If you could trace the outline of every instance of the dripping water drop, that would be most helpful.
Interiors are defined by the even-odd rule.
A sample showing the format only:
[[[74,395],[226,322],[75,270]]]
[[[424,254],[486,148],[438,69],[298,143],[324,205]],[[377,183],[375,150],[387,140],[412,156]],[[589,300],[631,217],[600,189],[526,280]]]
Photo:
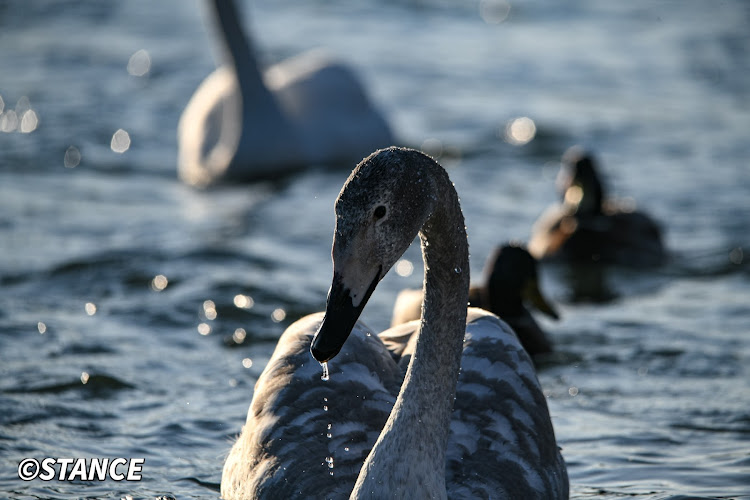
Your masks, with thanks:
[[[323,373],[321,377],[321,380],[326,381],[328,381],[330,377],[327,362],[322,362],[321,365],[323,369]]]

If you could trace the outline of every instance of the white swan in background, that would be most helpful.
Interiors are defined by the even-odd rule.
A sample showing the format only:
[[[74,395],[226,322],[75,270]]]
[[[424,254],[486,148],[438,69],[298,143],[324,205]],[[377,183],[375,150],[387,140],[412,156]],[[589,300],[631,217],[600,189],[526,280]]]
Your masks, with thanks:
[[[332,253],[334,270],[325,313],[306,316],[287,329],[257,383],[245,426],[225,463],[220,490],[223,498],[496,498],[552,499],[568,497],[568,476],[555,439],[547,405],[531,361],[511,329],[488,311],[467,307],[469,284],[468,243],[457,195],[446,172],[434,160],[412,149],[391,148],[375,152],[354,169],[336,201],[336,223]],[[382,333],[397,348],[392,356],[381,339],[356,320],[377,284],[419,234],[425,264],[423,318]],[[324,382],[318,362],[330,361],[330,378]],[[394,357],[409,363],[405,377]]]
[[[186,106],[178,124],[178,174],[183,181],[194,186],[204,186],[220,181],[248,181],[279,176],[312,164],[326,165],[356,162],[375,149],[393,144],[394,140],[387,122],[368,99],[364,89],[351,69],[332,60],[319,51],[305,53],[273,66],[262,72],[250,41],[243,32],[233,0],[209,0],[217,30],[222,38],[225,57],[222,65],[204,80]]]

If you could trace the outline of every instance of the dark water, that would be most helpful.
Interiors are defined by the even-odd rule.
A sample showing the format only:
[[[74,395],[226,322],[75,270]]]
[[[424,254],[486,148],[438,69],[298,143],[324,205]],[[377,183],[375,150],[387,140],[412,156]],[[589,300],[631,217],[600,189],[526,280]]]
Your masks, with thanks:
[[[737,1],[515,2],[503,23],[485,23],[479,11],[503,14],[501,3],[396,0],[387,2],[254,2],[243,9],[268,63],[320,45],[354,65],[406,144],[444,147],[443,160],[461,195],[469,231],[475,277],[492,247],[507,239],[527,239],[532,222],[554,198],[553,179],[559,154],[578,141],[597,149],[614,194],[631,197],[664,224],[673,259],[665,268],[646,272],[613,269],[604,279],[613,299],[599,303],[577,300],[563,270],[544,267],[543,283],[560,305],[563,321],[545,324],[559,348],[559,356],[539,372],[570,474],[573,498],[750,498],[750,5]],[[195,86],[213,69],[212,50],[197,1],[43,2],[15,0],[0,3],[0,208],[0,496],[15,498],[216,497],[224,455],[243,422],[254,384],[282,330],[294,319],[323,307],[331,271],[332,202],[349,172],[314,169],[277,183],[196,192],[176,182],[176,123]],[[145,457],[141,482],[22,482],[16,474],[24,457]],[[396,291],[420,282],[418,248],[404,256],[416,265],[411,276],[388,275],[363,315],[375,330],[387,326]],[[510,120],[525,116],[535,121],[536,137],[524,146],[510,145],[499,134]],[[129,74],[128,62],[143,49],[151,63],[143,77]],[[120,128],[131,137],[127,151],[111,142]]]

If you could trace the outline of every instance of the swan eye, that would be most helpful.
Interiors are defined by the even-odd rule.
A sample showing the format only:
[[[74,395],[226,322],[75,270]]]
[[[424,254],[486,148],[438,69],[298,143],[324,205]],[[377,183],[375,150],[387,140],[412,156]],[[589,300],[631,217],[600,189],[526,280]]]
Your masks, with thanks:
[[[376,220],[380,219],[385,216],[386,212],[386,207],[382,205],[381,205],[377,207],[376,208],[373,214],[373,215]]]

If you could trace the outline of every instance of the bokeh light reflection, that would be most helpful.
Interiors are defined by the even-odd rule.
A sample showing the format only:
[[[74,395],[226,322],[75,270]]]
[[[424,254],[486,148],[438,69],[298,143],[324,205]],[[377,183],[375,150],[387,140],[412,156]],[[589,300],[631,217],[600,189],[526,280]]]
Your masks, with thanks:
[[[442,141],[436,138],[426,138],[423,142],[420,148],[422,152],[423,152],[431,157],[436,160],[439,160],[443,153],[444,149]]]
[[[151,282],[151,289],[155,291],[160,292],[164,290],[168,285],[168,280],[166,276],[159,274],[154,277]]]
[[[80,164],[81,158],[81,154],[79,150],[75,146],[71,146],[67,148],[64,157],[64,166],[67,168],[74,168]]]
[[[247,334],[245,329],[241,328],[237,328],[234,332],[232,336],[233,341],[237,344],[240,344],[244,342],[246,338]]]
[[[205,317],[209,320],[213,320],[217,318],[217,313],[215,303],[211,300],[206,300],[203,304],[203,308]]]
[[[20,129],[20,133],[30,133],[36,130],[39,122],[37,114],[34,110],[28,109],[30,110],[25,111],[21,118]]]
[[[510,144],[519,146],[524,145],[533,140],[536,134],[536,126],[533,120],[527,117],[520,117],[510,120],[506,125],[504,131],[504,140]]]
[[[97,311],[97,307],[94,303],[90,302],[89,302],[85,304],[85,312],[90,316],[91,316],[95,315]]]
[[[142,49],[135,52],[130,58],[127,66],[127,70],[130,75],[141,77],[145,75],[150,71],[151,61],[149,53],[146,50]]]
[[[249,309],[254,306],[254,302],[253,298],[247,295],[238,294],[233,298],[234,305],[238,308],[245,309]]]
[[[198,331],[200,335],[206,336],[210,334],[211,332],[211,326],[206,323],[200,323],[197,328]]]
[[[10,110],[0,115],[0,131],[8,133],[15,131],[18,126],[18,118],[16,113],[14,110]]]
[[[277,323],[283,321],[286,317],[286,312],[285,310],[281,308],[277,308],[272,312],[271,317],[273,321]]]
[[[126,131],[122,129],[118,129],[113,135],[111,142],[111,148],[114,152],[119,153],[123,153],[129,149],[131,144],[131,140],[129,135]]]
[[[576,206],[580,203],[583,198],[583,190],[580,186],[574,185],[576,186],[572,186],[565,191],[564,198],[567,204]]]
[[[45,334],[47,330],[47,328],[46,324],[42,322],[38,322],[37,327],[39,333],[41,334]]]
[[[414,267],[411,261],[406,259],[402,259],[397,262],[395,268],[396,272],[399,276],[404,277],[408,277],[413,273]]]
[[[499,24],[506,20],[510,12],[511,8],[510,3],[505,0],[481,0],[479,4],[479,12],[481,17],[485,23],[494,25]]]
[[[738,265],[742,264],[744,258],[743,247],[736,247],[730,251],[729,255],[729,259],[732,264]]]
[[[5,102],[0,96],[0,131],[8,133],[17,131],[23,133],[30,133],[36,130],[39,124],[39,118],[37,113],[32,108],[28,97],[24,96],[18,100],[14,109],[5,110]]]

